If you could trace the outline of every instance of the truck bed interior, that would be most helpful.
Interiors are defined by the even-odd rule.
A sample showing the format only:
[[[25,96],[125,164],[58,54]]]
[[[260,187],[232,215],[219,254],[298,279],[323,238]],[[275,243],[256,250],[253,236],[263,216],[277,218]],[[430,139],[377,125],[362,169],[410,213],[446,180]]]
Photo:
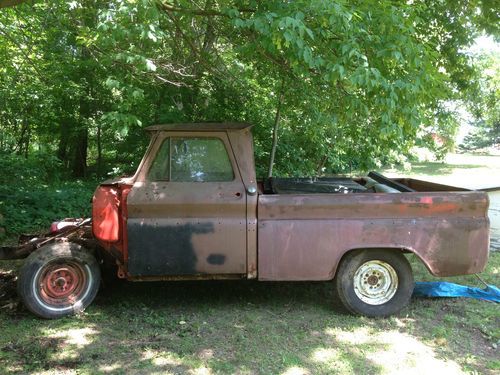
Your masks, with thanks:
[[[400,178],[390,179],[376,172],[370,172],[366,177],[352,178],[340,176],[339,177],[295,178],[270,178],[262,182],[262,190],[264,194],[338,194],[361,193],[391,193],[414,192],[466,191],[467,189],[450,186],[409,178]]]

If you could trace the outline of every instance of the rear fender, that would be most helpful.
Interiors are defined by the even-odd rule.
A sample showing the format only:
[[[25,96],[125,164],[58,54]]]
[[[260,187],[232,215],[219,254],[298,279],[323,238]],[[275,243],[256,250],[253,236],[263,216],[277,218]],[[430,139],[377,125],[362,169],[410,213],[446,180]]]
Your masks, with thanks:
[[[348,250],[344,252],[337,263],[332,271],[332,280],[336,274],[338,267],[345,257],[349,254],[360,251],[383,250],[391,251],[406,254],[412,254],[418,258],[419,260],[427,269],[432,275],[436,276],[436,274],[431,267],[431,266],[418,252],[411,248],[395,247],[389,247],[386,246],[382,247],[371,247],[353,248]]]

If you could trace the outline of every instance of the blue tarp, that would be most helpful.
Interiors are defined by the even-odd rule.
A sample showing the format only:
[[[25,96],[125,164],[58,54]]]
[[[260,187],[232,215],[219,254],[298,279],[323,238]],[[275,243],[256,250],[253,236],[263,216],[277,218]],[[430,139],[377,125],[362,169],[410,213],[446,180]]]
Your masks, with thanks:
[[[490,301],[500,303],[500,290],[498,287],[491,285],[484,289],[473,287],[465,286],[448,282],[416,282],[413,294],[414,297],[466,297]]]

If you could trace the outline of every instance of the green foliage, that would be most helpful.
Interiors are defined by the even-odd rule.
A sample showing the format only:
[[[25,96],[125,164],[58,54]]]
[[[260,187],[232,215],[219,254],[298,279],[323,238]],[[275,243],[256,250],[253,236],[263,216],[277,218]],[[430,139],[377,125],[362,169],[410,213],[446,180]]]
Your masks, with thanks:
[[[466,150],[476,150],[490,147],[490,146],[500,144],[500,127],[494,128],[490,128],[486,126],[484,122],[480,122],[475,124],[476,128],[472,130],[472,132],[465,137],[463,143],[459,146]]]
[[[22,233],[28,233],[41,230],[47,230],[50,223],[67,217],[88,217],[90,213],[90,200],[97,181],[75,181],[69,182],[62,180],[66,177],[61,171],[60,162],[53,156],[45,154],[35,154],[27,159],[13,155],[0,155],[0,163],[2,170],[0,177],[0,212],[4,218],[0,226],[5,227],[5,236],[12,236]]]
[[[58,182],[63,179],[67,178],[60,160],[53,155],[48,153],[39,152],[32,154],[27,158],[14,154],[0,154],[0,164],[2,167],[2,172],[0,175],[0,185],[5,185],[14,184],[17,186],[25,186]]]
[[[479,84],[477,88],[470,93],[469,108],[473,115],[473,119],[472,123],[474,130],[464,140],[463,148],[468,149],[474,149],[483,148],[495,145],[500,146],[500,52],[490,52],[475,57],[477,65],[480,71],[478,80]]]
[[[198,121],[247,121],[255,124],[257,171],[264,176],[272,141],[272,129],[279,97],[283,96],[275,172],[282,175],[318,174],[369,168],[399,158],[408,152],[425,128],[451,140],[455,130],[454,120],[436,121],[436,114],[446,113],[446,101],[462,98],[478,86],[471,60],[463,51],[481,31],[498,34],[498,15],[490,1],[415,1],[410,4],[385,0],[360,2],[312,0],[283,1],[226,0],[194,2],[188,0],[74,1],[52,0],[2,9],[0,13],[0,102],[0,150],[27,155],[39,148],[56,157],[76,176],[106,175],[117,165],[129,165],[140,158],[147,140],[141,128],[156,123]]]
[[[0,186],[0,210],[4,217],[4,222],[7,235],[13,235],[21,233],[29,233],[34,231],[47,230],[51,222],[60,220],[69,217],[88,217],[90,214],[90,200],[96,183],[93,180],[91,183],[73,182],[68,182],[59,184],[43,185],[37,185],[33,187],[20,187],[16,189],[8,185],[4,185]]]

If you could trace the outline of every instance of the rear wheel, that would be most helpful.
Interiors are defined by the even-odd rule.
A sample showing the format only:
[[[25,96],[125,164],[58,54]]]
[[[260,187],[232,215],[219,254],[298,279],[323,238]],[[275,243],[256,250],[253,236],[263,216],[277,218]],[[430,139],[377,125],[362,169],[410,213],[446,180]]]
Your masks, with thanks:
[[[361,250],[348,253],[342,260],[338,268],[335,280],[336,289],[343,304],[350,312],[373,317],[386,316],[397,313],[408,304],[412,294],[414,285],[411,267],[404,255],[396,251],[376,249],[372,250]]]
[[[81,312],[93,301],[99,288],[100,280],[100,268],[94,256],[77,244],[68,242],[61,242],[45,246],[32,253],[26,260],[20,272],[18,283],[18,293],[26,307],[38,316],[45,318],[56,318]]]

